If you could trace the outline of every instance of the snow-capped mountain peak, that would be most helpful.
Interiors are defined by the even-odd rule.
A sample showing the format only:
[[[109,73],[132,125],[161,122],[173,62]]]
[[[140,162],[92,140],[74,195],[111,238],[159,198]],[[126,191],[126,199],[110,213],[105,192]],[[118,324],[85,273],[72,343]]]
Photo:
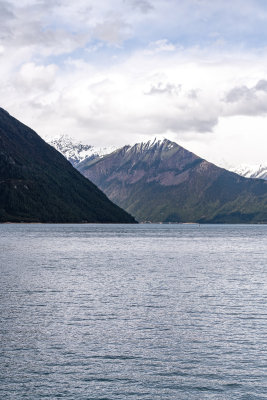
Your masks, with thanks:
[[[97,147],[87,144],[83,144],[83,143],[72,138],[68,135],[62,135],[53,138],[47,142],[66,157],[74,166],[86,159],[93,159],[101,157],[114,151],[117,147]]]
[[[143,142],[137,143],[132,146],[128,145],[126,151],[128,152],[133,151],[136,153],[140,153],[147,152],[153,150],[157,151],[156,150],[160,149],[166,151],[170,150],[173,148],[178,146],[177,144],[165,138],[161,138],[155,137],[156,138],[146,141],[148,142]]]
[[[240,166],[236,167],[230,168],[231,171],[236,173],[247,178],[255,178],[267,180],[267,163],[265,166],[264,164],[254,165],[241,164]]]
[[[77,167],[79,163],[85,160],[92,161],[97,158],[101,158],[108,154],[109,154],[116,150],[121,150],[114,146],[106,147],[98,147],[83,143],[72,138],[68,135],[61,135],[46,141],[60,152],[75,166]],[[163,137],[154,137],[156,138],[143,142],[137,143],[131,146],[124,146],[124,151],[132,153],[141,154],[152,150],[157,151],[159,150],[165,152],[181,146]],[[267,180],[267,164],[252,165],[242,164],[237,167],[228,167],[229,170],[247,178],[258,178]]]

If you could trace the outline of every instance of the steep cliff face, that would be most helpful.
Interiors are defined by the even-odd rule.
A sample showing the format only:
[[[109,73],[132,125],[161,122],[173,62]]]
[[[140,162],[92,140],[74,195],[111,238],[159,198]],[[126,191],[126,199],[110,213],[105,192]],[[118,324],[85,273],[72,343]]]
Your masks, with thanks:
[[[113,201],[135,216],[139,221],[170,222],[253,223],[267,222],[267,183],[261,180],[253,179],[247,179],[212,164],[199,157],[173,142],[165,139],[161,141],[151,141],[130,146],[126,146],[100,159],[86,160],[77,166],[79,171],[101,188],[108,196]]]
[[[4,110],[0,108],[0,222],[95,222],[135,222],[132,217],[110,201],[97,187],[84,177],[57,151],[45,142],[32,130],[11,116]]]

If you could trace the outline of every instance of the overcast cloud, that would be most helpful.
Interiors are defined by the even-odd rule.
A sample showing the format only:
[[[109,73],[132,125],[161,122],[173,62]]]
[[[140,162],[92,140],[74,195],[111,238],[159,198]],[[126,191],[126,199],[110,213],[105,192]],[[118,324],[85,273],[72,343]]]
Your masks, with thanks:
[[[267,54],[265,41],[267,26],[266,4],[260,0],[211,1],[207,0],[126,0],[101,1],[91,0],[65,1],[0,0],[0,94],[2,101],[0,106],[35,129],[42,136],[53,136],[64,133],[89,143],[100,145],[122,145],[152,138],[156,135],[168,137],[214,162],[237,164],[241,162],[256,163],[267,162],[267,132]],[[240,147],[238,152],[230,150],[231,145]]]

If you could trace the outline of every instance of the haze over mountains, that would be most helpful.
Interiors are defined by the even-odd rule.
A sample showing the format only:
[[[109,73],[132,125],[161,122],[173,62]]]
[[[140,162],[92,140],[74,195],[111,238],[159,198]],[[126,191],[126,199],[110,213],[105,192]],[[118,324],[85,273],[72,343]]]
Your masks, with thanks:
[[[58,152],[44,141],[32,130],[11,116],[4,110],[0,108],[0,222],[95,222],[132,223],[136,221],[131,216],[110,201],[95,185],[85,178]]]

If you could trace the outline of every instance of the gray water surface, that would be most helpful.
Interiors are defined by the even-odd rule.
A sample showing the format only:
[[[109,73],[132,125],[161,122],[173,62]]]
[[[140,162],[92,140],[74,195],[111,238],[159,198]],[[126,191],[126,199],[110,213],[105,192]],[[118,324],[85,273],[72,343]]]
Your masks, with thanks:
[[[235,399],[248,400],[267,399],[267,226],[145,225],[19,225],[0,225],[0,261],[1,273],[0,296],[0,325],[1,343],[0,366],[0,399],[42,399],[115,400],[119,399],[170,400]]]

